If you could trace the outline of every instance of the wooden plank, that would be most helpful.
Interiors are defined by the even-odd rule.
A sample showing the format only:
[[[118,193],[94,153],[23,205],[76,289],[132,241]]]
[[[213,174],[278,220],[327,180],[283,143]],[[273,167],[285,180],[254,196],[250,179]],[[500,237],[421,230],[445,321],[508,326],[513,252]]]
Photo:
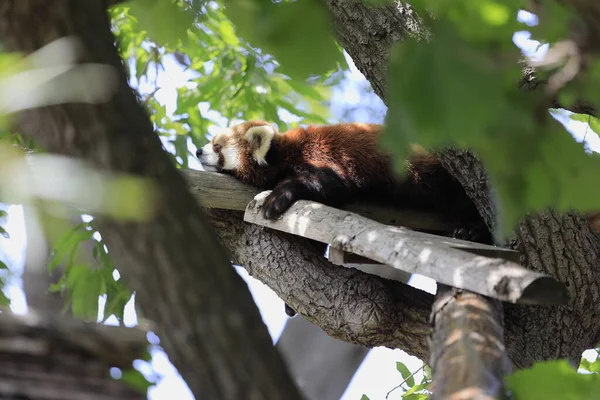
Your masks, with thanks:
[[[528,270],[509,260],[481,256],[464,251],[464,248],[482,249],[486,246],[414,231],[404,228],[387,226],[350,212],[336,209],[318,203],[301,200],[296,202],[280,219],[273,221],[264,219],[261,212],[262,204],[270,191],[259,193],[249,204],[244,215],[244,221],[330,244],[334,247],[393,267],[406,272],[419,274],[433,279],[440,283],[467,290],[504,301],[528,304],[563,304],[567,301],[566,287],[552,277]],[[452,241],[462,245],[463,249],[454,248],[449,245]],[[510,250],[488,246],[499,252],[510,252]]]
[[[185,169],[180,169],[181,173],[186,180],[192,193],[203,207],[244,211],[249,202],[261,191],[228,175],[220,173]],[[370,204],[354,203],[342,208],[387,225],[404,226],[416,229],[438,231],[450,231],[454,228],[452,223],[435,214],[411,210],[400,210],[387,208]]]
[[[408,282],[412,274],[386,265],[351,253],[346,252],[338,248],[330,247],[328,253],[328,259],[331,263],[348,268],[353,268],[369,274],[378,276],[385,279],[393,280],[404,283]]]

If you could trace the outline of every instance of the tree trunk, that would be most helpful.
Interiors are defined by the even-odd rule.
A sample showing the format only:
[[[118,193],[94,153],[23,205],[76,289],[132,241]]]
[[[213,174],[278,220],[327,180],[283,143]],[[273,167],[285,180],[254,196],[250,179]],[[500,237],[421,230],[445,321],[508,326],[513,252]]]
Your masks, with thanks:
[[[210,399],[300,399],[299,394],[280,356],[274,347],[246,285],[234,270],[202,211],[188,190],[184,180],[165,153],[148,117],[128,85],[123,63],[116,50],[103,0],[15,0],[2,2],[0,6],[0,38],[4,49],[29,54],[43,46],[65,36],[72,36],[81,41],[81,62],[106,64],[114,68],[117,80],[116,93],[108,102],[99,105],[69,104],[33,109],[20,113],[15,121],[20,132],[36,139],[41,146],[52,152],[87,159],[97,168],[129,173],[148,178],[161,188],[159,208],[149,221],[131,222],[98,218],[98,227],[123,278],[134,291],[144,314],[156,323],[156,330],[167,353],[197,398]]]

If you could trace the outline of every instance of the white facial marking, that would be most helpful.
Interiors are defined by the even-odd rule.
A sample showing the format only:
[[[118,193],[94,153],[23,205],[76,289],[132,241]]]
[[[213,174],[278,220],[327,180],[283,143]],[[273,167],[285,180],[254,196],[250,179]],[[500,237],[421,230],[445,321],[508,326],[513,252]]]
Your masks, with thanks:
[[[205,170],[210,171],[215,171],[218,164],[219,158],[218,153],[214,152],[212,144],[208,143],[202,147],[202,154],[200,155],[199,160]]]
[[[240,167],[240,163],[239,150],[234,146],[228,145],[221,148],[221,154],[224,160],[223,165],[223,170],[234,170]]]
[[[260,165],[267,165],[265,158],[270,146],[272,139],[275,134],[275,128],[269,125],[265,125],[263,126],[259,126],[248,129],[245,135],[246,140],[250,142],[255,139],[260,139],[260,146],[252,152],[253,157],[258,163]]]

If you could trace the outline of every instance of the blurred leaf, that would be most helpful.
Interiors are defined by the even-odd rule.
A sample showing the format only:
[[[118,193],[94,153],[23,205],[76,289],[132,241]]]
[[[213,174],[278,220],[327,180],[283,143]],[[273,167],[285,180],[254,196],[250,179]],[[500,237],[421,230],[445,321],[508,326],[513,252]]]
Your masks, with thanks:
[[[4,284],[2,281],[2,285],[0,287],[0,307],[6,308],[10,306],[11,304],[11,302],[9,298],[5,295],[3,291]]]
[[[85,265],[75,265],[67,269],[66,276],[66,284],[69,289],[69,298],[71,302],[74,316],[80,318],[88,320],[96,320],[98,315],[98,305],[99,297],[105,293],[105,282],[100,272]]]
[[[580,365],[580,368],[586,371],[593,373],[600,373],[600,357],[597,357],[595,361],[591,362],[584,357],[582,357]]]
[[[122,375],[121,380],[127,384],[134,389],[140,392],[145,394],[148,390],[153,384],[148,381],[141,372],[135,369],[131,368],[130,369],[122,370]]]
[[[505,94],[505,89],[508,85],[507,79],[502,79],[495,62],[490,57],[466,44],[448,24],[439,23],[435,25],[433,40],[424,44],[413,40],[405,41],[395,48],[391,56],[388,76],[389,86],[389,111],[386,118],[387,126],[383,138],[384,144],[391,147],[396,154],[398,172],[404,172],[404,160],[411,143],[418,143],[427,148],[436,148],[452,143],[459,145],[473,145],[478,140],[486,140],[483,134],[488,126],[498,119],[498,110],[506,107],[508,99]]]
[[[162,45],[174,47],[178,46],[180,41],[185,41],[187,37],[187,32],[194,22],[195,16],[193,11],[184,9],[177,5],[171,0],[132,0],[128,2],[130,9],[130,14],[136,17],[141,29],[146,30],[151,38],[158,43]]]
[[[507,387],[511,390],[516,400],[526,399],[531,400],[584,400],[600,398],[600,376],[593,374],[578,374],[570,365],[566,360],[559,360],[557,361],[539,362],[535,363],[533,367],[515,372],[506,378]]]
[[[420,383],[422,384],[412,386],[411,388],[404,393],[402,398],[405,399],[415,400],[419,400],[423,398],[422,396],[426,396],[425,399],[427,398],[427,389],[430,383],[431,382],[428,382],[424,383]]]
[[[298,79],[304,79],[311,75],[320,75],[337,68],[339,64],[344,62],[343,56],[334,39],[331,23],[326,10],[322,4],[316,0],[290,1],[274,3],[268,0],[222,0],[226,7],[225,11],[234,24],[237,32],[252,44],[273,55],[281,64],[284,71],[291,76]],[[298,21],[310,21],[310,29],[289,29],[298,25]]]

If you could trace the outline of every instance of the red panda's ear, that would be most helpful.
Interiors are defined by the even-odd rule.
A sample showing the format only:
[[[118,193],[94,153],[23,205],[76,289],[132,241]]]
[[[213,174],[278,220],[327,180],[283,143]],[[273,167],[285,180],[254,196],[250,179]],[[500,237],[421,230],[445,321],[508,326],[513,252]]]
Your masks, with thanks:
[[[265,158],[271,144],[272,139],[276,132],[275,128],[270,125],[263,125],[249,128],[246,132],[245,138],[249,144],[252,156],[261,165],[267,164]]]

